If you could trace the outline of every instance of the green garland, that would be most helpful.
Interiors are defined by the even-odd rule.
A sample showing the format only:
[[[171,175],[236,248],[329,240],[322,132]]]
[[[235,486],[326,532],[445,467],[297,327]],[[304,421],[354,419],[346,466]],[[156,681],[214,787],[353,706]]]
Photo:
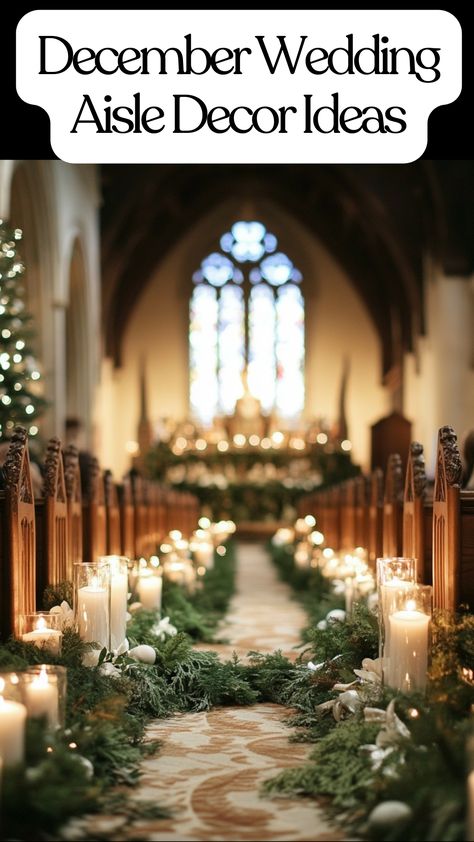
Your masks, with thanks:
[[[381,724],[365,721],[362,709],[337,721],[328,706],[340,696],[333,684],[352,682],[363,658],[375,658],[378,644],[376,619],[363,605],[345,622],[318,628],[317,623],[334,604],[329,585],[317,569],[295,570],[290,549],[272,548],[277,567],[309,609],[310,624],[305,631],[306,650],[295,663],[278,652],[267,655],[253,652],[245,666],[236,658],[223,662],[214,652],[193,650],[192,641],[210,639],[233,591],[234,554],[230,543],[225,557],[216,556],[215,570],[207,573],[201,589],[191,596],[175,586],[164,587],[164,612],[180,630],[176,636],[161,640],[155,632],[157,613],[141,610],[134,614],[127,630],[131,645],[147,643],[156,650],[154,665],[137,662],[126,653],[113,660],[113,654],[102,651],[99,665],[91,669],[81,665],[87,648],[72,631],[65,632],[60,662],[28,644],[13,640],[0,647],[0,669],[20,669],[40,661],[62,663],[68,667],[67,729],[49,738],[41,723],[28,723],[25,767],[4,774],[2,790],[2,837],[18,839],[56,839],[69,818],[89,812],[112,812],[126,823],[137,817],[137,805],[123,796],[123,785],[132,786],[138,781],[141,758],[159,747],[144,741],[145,726],[151,717],[165,717],[175,712],[206,710],[217,705],[247,705],[268,701],[294,708],[292,740],[314,742],[314,748],[307,764],[284,772],[266,784],[265,791],[330,799],[330,810],[360,837],[384,840],[460,840],[464,838],[465,797],[465,741],[471,731],[470,712],[474,699],[474,688],[468,670],[474,669],[474,617],[468,615],[457,618],[437,617],[431,681],[426,697],[403,695],[395,698],[397,716],[410,730],[410,739],[403,736],[375,769],[369,753],[360,747],[374,744]],[[409,806],[409,819],[375,826],[366,820],[373,806],[386,801],[399,801]],[[366,701],[384,712],[396,696],[391,691],[368,687]],[[165,805],[140,803],[140,816],[159,818],[167,813]],[[122,784],[119,800],[110,788]],[[107,674],[104,667],[109,663],[114,674]],[[308,660],[314,661],[316,669],[308,669]]]
[[[377,653],[377,629],[374,616],[364,607],[356,606],[355,614],[344,623],[332,623],[325,629],[312,628],[305,633],[310,646],[304,655],[325,664],[314,675],[313,693],[302,697],[295,684],[284,696],[286,704],[298,703],[301,713],[292,719],[292,724],[303,726],[293,739],[314,742],[315,746],[307,763],[298,768],[287,770],[265,784],[266,792],[331,798],[329,811],[360,837],[381,840],[404,840],[418,842],[440,839],[450,842],[465,839],[466,792],[466,740],[474,731],[472,719],[474,684],[470,670],[474,670],[474,616],[440,613],[434,617],[433,654],[427,694],[398,694],[390,690],[369,690],[368,703],[384,711],[394,699],[396,714],[409,730],[410,737],[401,735],[392,752],[375,768],[365,747],[374,744],[382,725],[365,720],[362,709],[338,722],[329,709],[315,709],[315,704],[339,697],[332,689],[335,682],[345,683],[355,680],[353,669],[359,669],[363,658],[375,658]],[[273,558],[283,577],[294,584],[296,592],[320,592],[319,604],[326,606],[327,595],[317,570],[294,570],[288,562],[295,548],[272,548]],[[405,804],[405,812],[381,817],[370,813],[375,806],[386,802],[398,802],[398,809]],[[313,615],[319,616],[319,610],[313,608]]]

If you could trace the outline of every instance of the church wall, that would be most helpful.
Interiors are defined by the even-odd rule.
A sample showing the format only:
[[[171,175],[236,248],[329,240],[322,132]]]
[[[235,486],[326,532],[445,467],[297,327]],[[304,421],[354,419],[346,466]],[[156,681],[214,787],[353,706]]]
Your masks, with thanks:
[[[237,209],[229,205],[212,213],[184,237],[159,267],[137,303],[130,320],[123,347],[122,368],[113,371],[108,361],[103,367],[102,387],[109,396],[106,402],[109,408],[107,429],[114,432],[100,445],[104,461],[120,474],[130,465],[125,443],[136,438],[139,409],[138,373],[143,358],[146,368],[149,418],[154,424],[161,415],[183,419],[188,413],[188,302],[192,287],[190,279],[192,272],[207,253],[215,249],[220,235],[236,218],[260,218],[278,237],[280,246],[303,272],[306,309],[306,417],[325,416],[331,424],[337,420],[339,391],[344,360],[348,355],[350,363],[346,408],[354,459],[368,468],[370,456],[369,426],[388,410],[386,390],[381,386],[380,348],[377,334],[366,310],[346,275],[336,262],[314,238],[284,212],[272,206]]]
[[[34,315],[37,338],[37,355],[42,367],[45,393],[49,407],[40,423],[43,436],[64,435],[64,420],[71,408],[67,404],[67,383],[73,368],[81,367],[80,387],[74,411],[84,421],[87,444],[93,447],[92,412],[99,370],[100,348],[100,295],[98,196],[97,167],[72,165],[59,161],[2,161],[0,169],[0,213],[14,225],[23,228],[22,254],[27,267],[26,284],[29,311]],[[81,290],[80,303],[74,302],[74,312],[69,313],[69,324],[75,323],[75,356],[68,359],[71,371],[67,372],[67,309],[70,303],[70,279],[72,254],[81,253],[81,272],[77,283]]]

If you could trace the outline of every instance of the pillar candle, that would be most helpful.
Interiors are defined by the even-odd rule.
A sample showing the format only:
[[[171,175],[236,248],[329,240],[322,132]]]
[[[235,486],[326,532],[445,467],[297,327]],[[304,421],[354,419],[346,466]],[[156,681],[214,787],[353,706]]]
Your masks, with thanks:
[[[185,559],[189,557],[189,546],[188,542],[184,539],[179,539],[174,541],[174,547],[175,551],[180,558]]]
[[[392,613],[389,617],[389,623],[390,655],[386,664],[384,662],[384,676],[389,687],[404,691],[421,690],[425,689],[427,678],[429,630],[430,616],[418,610],[403,610]]]
[[[128,574],[112,567],[111,578],[111,606],[110,617],[111,649],[118,649],[123,642],[126,636],[126,624],[128,589]]]
[[[33,678],[31,682],[25,684],[25,696],[27,712],[29,717],[34,718],[46,717],[49,726],[53,728],[58,727],[59,721],[59,703],[57,682],[50,682],[46,671],[43,667],[39,674]]]
[[[24,705],[14,701],[6,700],[0,694],[0,754],[3,760],[4,767],[9,767],[14,766],[22,762],[24,757],[24,740],[25,724],[27,712]]]
[[[195,559],[197,564],[205,566],[208,569],[212,569],[214,565],[214,549],[213,544],[207,542],[203,542],[196,545],[194,549],[194,553]]]
[[[474,770],[469,772],[467,779],[467,809],[466,832],[466,842],[474,842]]]
[[[156,576],[150,571],[142,571],[137,580],[137,593],[140,601],[145,609],[161,610],[162,586],[162,580],[161,576]]]
[[[61,649],[62,635],[61,631],[47,627],[47,620],[41,616],[37,620],[35,629],[22,635],[22,642],[31,643],[40,648],[44,648],[54,655],[59,655]]]
[[[167,561],[165,568],[165,575],[168,580],[175,583],[180,585],[184,585],[186,581],[186,566],[184,562],[176,560],[177,561]]]
[[[92,584],[78,588],[77,594],[78,604],[78,609],[77,613],[78,621],[78,631],[80,636],[84,641],[91,642],[97,642],[103,647],[109,647],[109,617],[107,593],[107,589],[98,585],[94,580]]]
[[[379,610],[381,614],[381,621],[383,628],[383,641],[380,639],[380,647],[383,644],[383,654],[384,662],[388,663],[390,656],[390,628],[388,619],[390,615],[395,609],[398,596],[401,591],[406,591],[413,586],[413,582],[395,578],[381,585]],[[380,648],[380,655],[382,650]]]

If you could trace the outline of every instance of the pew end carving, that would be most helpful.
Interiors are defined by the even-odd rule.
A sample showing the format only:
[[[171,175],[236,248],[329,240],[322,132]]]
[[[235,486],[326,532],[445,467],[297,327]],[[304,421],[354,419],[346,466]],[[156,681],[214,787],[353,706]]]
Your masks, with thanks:
[[[5,638],[12,634],[18,635],[20,614],[33,613],[36,607],[36,551],[35,528],[35,509],[26,430],[18,425],[14,430],[9,448],[3,468],[5,492],[2,496],[1,503],[4,527],[2,538],[2,550],[3,560],[1,574],[1,598],[2,606],[1,614],[2,634]]]

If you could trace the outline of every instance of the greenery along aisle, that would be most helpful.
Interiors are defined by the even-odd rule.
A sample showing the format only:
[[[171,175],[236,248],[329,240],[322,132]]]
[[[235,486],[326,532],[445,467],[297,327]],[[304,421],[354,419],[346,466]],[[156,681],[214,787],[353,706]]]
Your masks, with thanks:
[[[31,645],[13,639],[0,648],[0,667],[6,679],[6,671],[19,670],[36,663],[57,663],[68,667],[68,685],[66,729],[51,735],[40,722],[28,723],[25,765],[4,773],[2,785],[2,838],[51,838],[69,817],[109,809],[110,787],[116,784],[132,784],[138,780],[140,759],[158,747],[143,743],[145,725],[149,718],[166,716],[175,711],[200,710],[219,704],[247,704],[255,701],[258,695],[248,684],[242,667],[235,662],[220,663],[215,653],[192,650],[192,640],[209,639],[233,592],[234,556],[232,544],[228,544],[225,556],[215,555],[215,568],[206,574],[202,589],[191,596],[175,585],[165,583],[163,609],[169,620],[160,622],[157,612],[141,610],[135,613],[127,629],[131,646],[148,644],[154,663],[139,662],[126,653],[117,657],[103,651],[97,666],[92,668],[83,665],[83,657],[91,649],[71,630],[65,630],[61,657],[55,657]],[[115,814],[134,810],[122,794],[112,809]],[[48,593],[49,604],[55,604],[72,590],[67,584],[59,594]],[[159,816],[163,814],[162,806],[140,804],[140,810]]]
[[[272,554],[281,574],[311,608],[312,624],[304,633],[309,645],[301,660],[311,678],[304,681],[297,665],[284,664],[277,656],[260,663],[260,684],[263,677],[269,694],[300,709],[292,724],[303,726],[291,739],[315,742],[315,747],[308,763],[301,767],[286,771],[266,784],[268,792],[331,797],[330,811],[360,836],[380,840],[465,840],[473,830],[465,828],[467,759],[466,746],[473,732],[472,709],[474,702],[474,616],[436,615],[433,625],[433,655],[426,694],[400,693],[383,687],[377,673],[378,625],[375,615],[363,605],[356,605],[353,614],[344,621],[323,619],[324,613],[333,608],[329,584],[317,568],[296,569],[294,562],[295,546],[272,547]]]

